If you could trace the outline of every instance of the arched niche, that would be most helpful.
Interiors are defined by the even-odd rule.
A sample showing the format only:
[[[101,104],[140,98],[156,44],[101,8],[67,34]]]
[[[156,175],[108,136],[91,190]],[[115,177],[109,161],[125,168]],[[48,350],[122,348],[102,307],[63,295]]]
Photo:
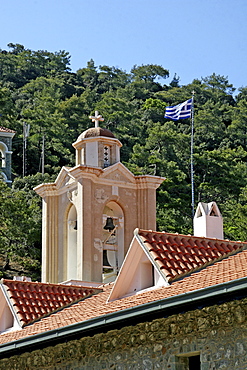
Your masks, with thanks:
[[[8,147],[2,142],[0,142],[0,167],[5,168],[6,166],[6,152],[8,152]]]
[[[123,210],[119,204],[114,201],[109,201],[105,206],[103,212],[103,250],[102,267],[103,265],[102,274],[102,279],[104,283],[110,282],[115,280],[119,270],[123,262],[124,258],[124,214]]]
[[[69,210],[67,218],[67,280],[73,279],[77,279],[77,213],[76,208],[74,204],[72,204]]]

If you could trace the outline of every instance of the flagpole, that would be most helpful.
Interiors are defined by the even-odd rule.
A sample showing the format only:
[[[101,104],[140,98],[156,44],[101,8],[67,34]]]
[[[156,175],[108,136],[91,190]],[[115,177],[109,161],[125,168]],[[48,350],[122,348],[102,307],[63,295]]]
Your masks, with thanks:
[[[43,135],[42,142],[42,155],[41,153],[42,159],[42,174],[44,177],[45,168],[44,170],[45,162],[45,135]]]
[[[23,122],[23,177],[27,176],[26,175],[27,160],[26,155],[27,143],[27,139],[29,135],[30,125],[25,122]]]
[[[194,216],[194,167],[193,160],[194,138],[194,97],[195,91],[192,91],[192,98],[180,104],[173,106],[166,107],[165,115],[164,117],[172,120],[177,121],[180,119],[184,119],[191,118],[191,159],[190,163],[191,167],[191,195],[192,217],[193,220]]]
[[[194,96],[195,92],[193,89],[192,94],[191,121],[191,197],[192,215],[192,220],[194,217],[194,165],[193,161],[194,153]]]

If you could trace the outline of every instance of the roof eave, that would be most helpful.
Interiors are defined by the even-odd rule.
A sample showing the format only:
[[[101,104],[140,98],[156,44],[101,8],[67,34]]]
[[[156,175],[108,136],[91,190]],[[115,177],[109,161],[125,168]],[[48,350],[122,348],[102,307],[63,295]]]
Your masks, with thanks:
[[[241,290],[245,290],[245,295],[247,290],[247,277],[245,277],[228,282],[185,293],[140,305],[104,315],[84,321],[59,328],[14,341],[6,343],[0,345],[0,355],[7,354],[11,351],[19,350],[20,351],[30,350],[30,346],[39,346],[44,345],[48,346],[52,342],[56,342],[66,340],[70,337],[85,333],[87,336],[90,331],[99,331],[102,327],[105,330],[114,326],[119,327],[122,322],[125,327],[130,320],[143,318],[154,314],[157,316],[162,313],[164,316],[166,312],[174,312],[174,308],[183,308],[183,311],[189,304],[190,310],[200,302],[200,306],[209,300],[212,301],[217,301],[225,297],[234,295],[238,293],[238,297]]]

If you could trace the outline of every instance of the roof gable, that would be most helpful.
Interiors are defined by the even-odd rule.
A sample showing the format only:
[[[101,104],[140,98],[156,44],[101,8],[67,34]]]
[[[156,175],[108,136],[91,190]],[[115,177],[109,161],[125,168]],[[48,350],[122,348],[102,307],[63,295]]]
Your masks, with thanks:
[[[195,213],[195,217],[208,216],[221,217],[221,214],[216,202],[212,202],[208,203],[199,202],[198,206]]]
[[[243,249],[247,249],[247,242],[232,242],[228,240],[221,240],[214,238],[210,238],[187,235],[175,234],[163,232],[156,232],[144,230],[139,230],[138,235],[141,244],[150,255],[151,259],[159,268],[170,282],[190,273],[222,259]]]
[[[42,197],[49,195],[57,195],[60,193],[66,192],[69,190],[71,191],[76,189],[78,181],[80,180],[83,173],[83,177],[87,176],[92,177],[97,177],[104,171],[100,168],[96,167],[92,167],[84,165],[78,165],[72,168],[63,166],[58,175],[54,183],[44,183],[37,186],[33,189]]]
[[[129,249],[114,285],[108,300],[110,301],[124,297],[138,292],[149,287],[165,286],[172,282],[214,263],[240,251],[247,248],[247,243],[233,242],[226,240],[219,240],[211,238],[197,237],[189,235],[183,235],[136,229],[134,238]]]
[[[16,329],[16,330],[21,328],[21,325],[15,312],[9,300],[5,290],[4,290],[2,285],[0,283],[0,333],[7,332],[5,331],[9,331],[14,328]]]
[[[155,286],[164,286],[169,285],[165,277],[159,269],[153,264],[149,254],[143,249],[141,244],[136,236],[133,239],[124,261],[122,265],[112,290],[108,299],[108,302],[130,295],[136,294],[136,293]]]
[[[1,283],[2,288],[6,294],[12,307],[18,318],[21,326],[24,326],[31,323],[60,309],[68,306],[74,303],[84,299],[94,294],[101,292],[102,290],[98,288],[65,285],[59,284],[49,284],[34,282],[9,280],[3,279]]]
[[[144,189],[148,188],[157,189],[160,185],[165,179],[164,177],[155,176],[151,175],[144,175],[136,176],[126,167],[120,162],[115,164],[105,168],[102,174],[100,174],[101,179],[104,179],[107,183],[107,181],[116,185],[125,183],[124,184],[125,187],[129,185],[131,187],[139,188],[140,189]]]
[[[101,178],[103,178],[111,180],[118,182],[123,182],[123,181],[131,183],[135,183],[135,177],[132,173],[132,172],[127,169],[121,162],[117,162],[119,163],[115,163],[115,164],[105,168],[103,174],[102,172]]]

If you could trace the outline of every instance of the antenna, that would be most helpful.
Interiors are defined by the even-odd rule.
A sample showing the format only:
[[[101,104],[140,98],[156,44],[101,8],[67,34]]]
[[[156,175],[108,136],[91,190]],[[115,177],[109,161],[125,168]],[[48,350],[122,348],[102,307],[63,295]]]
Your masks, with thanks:
[[[42,175],[44,175],[44,170],[45,154],[45,135],[43,135],[42,142]]]
[[[193,161],[194,143],[194,96],[195,92],[193,89],[192,94],[192,101],[191,120],[191,195],[192,213],[192,220],[194,217],[194,178],[194,165]]]
[[[27,139],[29,135],[30,125],[25,122],[23,122],[23,177],[25,177],[26,173],[26,155],[27,143]]]

